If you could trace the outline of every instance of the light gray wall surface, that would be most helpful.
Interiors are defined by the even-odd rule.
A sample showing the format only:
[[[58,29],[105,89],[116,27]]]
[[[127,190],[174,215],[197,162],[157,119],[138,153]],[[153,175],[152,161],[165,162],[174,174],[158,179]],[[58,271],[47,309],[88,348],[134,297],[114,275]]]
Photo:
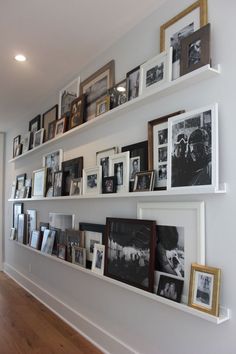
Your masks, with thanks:
[[[12,164],[6,163],[5,214],[5,263],[11,266],[56,297],[126,344],[138,353],[151,354],[235,354],[236,350],[235,333],[236,287],[234,283],[236,263],[235,251],[236,247],[235,229],[236,169],[234,149],[235,143],[235,58],[236,52],[234,36],[235,31],[234,16],[236,12],[236,1],[209,0],[209,21],[212,27],[212,57],[213,65],[219,63],[223,72],[219,77],[202,82],[188,88],[156,100],[123,114],[115,120],[96,127],[66,141],[58,142],[50,149],[46,149]],[[42,167],[42,153],[59,148],[63,148],[65,159],[84,155],[84,167],[94,166],[96,162],[96,152],[115,145],[120,147],[147,139],[147,121],[181,109],[190,110],[206,106],[215,102],[219,102],[219,155],[220,169],[219,176],[220,182],[227,182],[229,187],[228,193],[224,195],[202,195],[130,199],[126,198],[97,200],[65,201],[58,203],[53,201],[24,203],[25,209],[37,209],[39,221],[48,221],[48,212],[71,212],[76,214],[76,222],[91,222],[104,224],[106,216],[135,218],[137,201],[205,201],[206,213],[206,265],[222,268],[221,303],[231,309],[232,319],[219,326],[154,301],[129,291],[66,267],[62,264],[52,262],[26,250],[8,240],[12,219],[12,203],[7,203],[10,193],[11,183],[18,174],[25,172],[30,176],[33,170]],[[158,11],[141,23],[84,69],[80,74],[82,80],[111,59],[115,59],[116,71],[116,83],[124,78],[126,73],[137,65],[159,53],[159,26],[191,4],[192,0],[172,1],[168,0]],[[13,137],[27,131],[28,121],[33,117],[20,117],[19,124],[8,133],[6,144],[6,161],[11,158]],[[45,104],[45,110],[55,101]],[[29,262],[33,266],[29,273]],[[109,348],[111,354],[116,351]]]

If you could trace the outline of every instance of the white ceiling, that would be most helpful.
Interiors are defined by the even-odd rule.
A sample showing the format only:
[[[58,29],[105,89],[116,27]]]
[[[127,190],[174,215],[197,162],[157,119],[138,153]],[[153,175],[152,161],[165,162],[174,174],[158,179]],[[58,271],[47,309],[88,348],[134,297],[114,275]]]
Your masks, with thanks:
[[[0,18],[0,131],[6,131],[20,117],[27,116],[34,113],[40,102],[45,102],[48,96],[66,84],[80,68],[84,66],[139,22],[153,12],[165,0],[65,0],[0,0],[1,7]],[[19,52],[24,53],[29,59],[24,63],[17,63],[13,58]]]

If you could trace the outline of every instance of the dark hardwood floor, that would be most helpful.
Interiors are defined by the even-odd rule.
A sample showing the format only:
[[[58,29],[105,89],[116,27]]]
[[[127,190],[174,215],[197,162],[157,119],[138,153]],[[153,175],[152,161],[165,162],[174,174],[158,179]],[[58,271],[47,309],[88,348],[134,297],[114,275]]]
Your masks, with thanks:
[[[19,286],[4,273],[0,271],[0,353],[3,354],[64,354],[100,354],[103,353],[75,331],[23,289]]]

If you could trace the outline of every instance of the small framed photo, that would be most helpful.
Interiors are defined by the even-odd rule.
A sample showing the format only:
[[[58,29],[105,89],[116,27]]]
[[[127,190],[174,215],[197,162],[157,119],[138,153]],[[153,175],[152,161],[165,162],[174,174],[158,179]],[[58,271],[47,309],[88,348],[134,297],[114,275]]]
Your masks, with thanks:
[[[32,132],[29,132],[23,136],[22,141],[22,154],[26,153],[30,148],[30,144]]]
[[[23,203],[15,202],[13,205],[13,228],[15,228],[17,232],[18,224],[18,218],[19,214],[23,214],[24,205]]]
[[[43,156],[43,167],[50,168],[51,168],[53,172],[55,172],[61,170],[63,158],[63,150],[61,149],[57,149],[59,150],[54,151]]]
[[[72,249],[72,263],[76,264],[82,267],[86,268],[86,249],[78,246],[73,246]]]
[[[10,232],[10,236],[9,239],[12,240],[16,240],[17,233],[16,232],[16,228],[12,227],[14,228],[11,228]]]
[[[41,252],[52,255],[53,246],[54,244],[56,231],[55,230],[45,229],[43,234],[43,238],[41,248]]]
[[[171,78],[172,64],[172,47],[170,47],[168,51],[163,52],[151,59],[146,62],[140,66],[140,76],[139,95],[144,95],[148,93],[152,90],[155,90],[162,85],[171,81],[172,77]]]
[[[25,185],[26,178],[26,174],[24,173],[25,174],[17,175],[16,178],[16,190],[21,190]]]
[[[134,192],[148,191],[152,191],[153,190],[154,178],[155,174],[153,170],[151,171],[140,172],[135,175],[134,188]]]
[[[211,59],[210,58],[210,24],[205,25],[207,26],[202,27],[187,37],[182,39],[180,43],[181,47],[180,76],[184,75],[205,65],[210,64]]]
[[[39,225],[39,229],[42,234],[43,234],[43,233],[45,229],[49,229],[49,223],[45,222],[40,222]]]
[[[197,264],[191,264],[191,275],[189,291],[189,299],[188,304],[192,307],[199,310],[210,314],[215,316],[219,316],[219,304],[220,288],[220,284],[221,270],[218,268],[204,266]]]
[[[124,193],[129,192],[129,151],[127,151],[122,153],[116,154],[110,157],[109,175],[112,176],[116,176],[117,186],[117,193]]]
[[[13,140],[13,158],[17,156],[20,154],[17,155],[18,151],[18,146],[20,145],[21,139],[21,135],[16,136]]]
[[[21,143],[17,145],[16,148],[16,156],[14,157],[20,156],[22,153],[22,143]]]
[[[168,299],[179,303],[181,302],[181,298],[183,287],[184,281],[182,280],[167,276],[163,275],[161,275],[159,281],[157,293],[157,295],[161,296]]]
[[[83,182],[82,178],[73,178],[71,179],[70,196],[81,195],[82,195],[83,191]]]
[[[72,101],[71,105],[70,116],[69,125],[69,129],[73,129],[75,127],[80,125],[84,123],[84,119],[85,103],[85,95],[81,95],[81,96]]]
[[[138,97],[139,93],[140,72],[140,66],[137,66],[137,67],[133,69],[126,74],[127,88],[127,99],[128,101]]]
[[[72,229],[74,228],[75,220],[75,216],[74,214],[58,213],[50,212],[49,215],[49,223],[50,229],[59,229],[63,231],[67,230],[68,229]]]
[[[61,135],[66,131],[66,126],[67,118],[68,117],[64,116],[63,117],[59,119],[56,123],[55,132],[55,137]]]
[[[37,197],[43,197],[45,196],[46,186],[46,175],[47,171],[46,168],[43,168],[33,171],[32,182],[32,198]]]
[[[110,96],[108,95],[96,101],[96,113],[95,115],[96,117],[110,110]]]
[[[58,105],[56,104],[44,113],[43,112],[42,119],[42,126],[45,130],[45,140],[50,140],[51,133],[49,127],[50,129],[50,124],[58,119]]]
[[[33,230],[31,234],[29,242],[29,246],[33,248],[38,250],[40,246],[41,240],[41,235],[39,230]]]
[[[11,190],[10,199],[14,199],[16,195],[16,181],[13,181],[12,184]]]
[[[37,211],[34,209],[28,209],[27,208],[26,213],[28,216],[28,225],[27,234],[28,232],[27,238],[28,243],[30,239],[30,237],[33,231],[37,229]]]
[[[45,131],[43,127],[42,129],[39,130],[34,133],[33,148],[35,148],[40,145],[43,144],[44,140],[44,135]]]
[[[70,195],[71,180],[75,178],[80,178],[82,177],[83,165],[83,157],[78,157],[73,159],[65,161],[62,162],[62,170],[65,174],[65,178],[63,182],[63,195]]]
[[[45,197],[52,197],[53,195],[53,184],[54,174],[52,168],[46,168],[46,182],[45,193]]]
[[[66,260],[67,250],[67,248],[65,244],[58,244],[57,247],[57,257],[63,260]]]
[[[63,188],[63,179],[64,175],[63,171],[56,171],[58,172],[54,172],[53,185],[53,196],[55,197],[62,196]]]
[[[59,117],[60,119],[63,115],[68,113],[69,111],[70,113],[71,105],[72,101],[76,99],[79,95],[79,89],[80,81],[80,77],[78,77],[68,84],[62,89],[60,90],[59,95]]]
[[[104,270],[105,252],[105,246],[100,244],[95,243],[94,246],[93,258],[92,262],[92,266],[91,270],[96,273],[102,275],[104,274]]]
[[[17,237],[17,241],[23,244],[27,244],[27,221],[28,219],[26,214],[19,214],[18,217]]]
[[[108,91],[110,98],[110,109],[112,109],[116,107],[121,105],[127,101],[127,80],[125,79],[118,83],[112,88]]]
[[[48,136],[47,140],[50,140],[54,138],[55,136],[56,128],[57,120],[55,120],[53,121],[48,124]]]
[[[35,132],[40,130],[41,128],[41,116],[40,114],[38,115],[29,122],[29,132],[31,132],[35,133]]]
[[[180,13],[169,20],[161,26],[160,31],[160,52],[167,50],[171,47],[173,48],[172,69],[172,79],[174,80],[180,76],[180,61],[182,60],[181,56],[180,45],[180,41],[184,38],[190,35],[201,27],[208,23],[207,14],[207,0],[198,0],[191,5]]]
[[[102,177],[108,177],[109,175],[109,162],[110,156],[112,156],[118,152],[118,148],[117,147],[113,147],[97,152],[96,154],[96,158],[97,166],[101,165],[102,167]]]
[[[67,255],[67,260],[68,262],[72,262],[72,248],[73,246],[77,246],[84,247],[84,231],[78,230],[74,230],[70,228],[69,228],[67,229],[66,230],[66,237]]]
[[[108,177],[104,177],[102,180],[102,192],[103,194],[112,193],[116,193],[117,189],[117,183],[116,176],[112,176]]]
[[[101,193],[102,185],[102,166],[98,166],[91,168],[83,169],[83,193],[86,194],[92,194],[94,195],[99,194]]]

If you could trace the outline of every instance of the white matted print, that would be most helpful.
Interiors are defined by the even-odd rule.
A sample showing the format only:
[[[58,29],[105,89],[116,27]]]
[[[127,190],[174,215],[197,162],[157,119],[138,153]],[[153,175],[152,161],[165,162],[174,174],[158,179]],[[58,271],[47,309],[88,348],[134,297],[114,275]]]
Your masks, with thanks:
[[[116,176],[117,184],[117,193],[122,193],[129,192],[129,161],[130,153],[131,152],[127,151],[122,153],[116,154],[110,157],[109,175],[112,176]]]
[[[91,168],[83,169],[83,193],[85,194],[89,194],[96,195],[101,193],[102,187],[102,166],[98,166]]]
[[[187,303],[188,292],[190,279],[191,264],[194,262],[201,264],[205,264],[205,230],[204,207],[204,202],[169,202],[165,203],[138,203],[137,210],[137,218],[142,219],[157,220],[157,242],[156,253],[155,276],[155,293],[157,290],[160,274],[166,274],[175,278],[184,280],[184,286],[182,298],[182,302]]]
[[[94,246],[93,258],[92,263],[92,269],[91,267],[92,272],[99,273],[97,274],[103,275],[104,271],[104,267],[105,251],[105,246],[100,244],[97,244],[97,242]]]
[[[93,259],[94,248],[95,244],[102,244],[102,238],[103,234],[98,232],[90,231],[85,230],[85,240],[86,256],[87,260],[92,261]]]
[[[163,52],[151,59],[146,62],[140,66],[140,76],[139,95],[142,95],[156,89],[160,86],[171,81],[172,65],[172,47],[170,47],[168,51]]]
[[[208,189],[212,187],[212,191],[218,190],[218,104],[212,105],[173,117],[168,120],[168,132],[169,136],[168,145],[168,169],[167,188],[173,190],[179,188],[183,191],[192,191],[197,189]]]

